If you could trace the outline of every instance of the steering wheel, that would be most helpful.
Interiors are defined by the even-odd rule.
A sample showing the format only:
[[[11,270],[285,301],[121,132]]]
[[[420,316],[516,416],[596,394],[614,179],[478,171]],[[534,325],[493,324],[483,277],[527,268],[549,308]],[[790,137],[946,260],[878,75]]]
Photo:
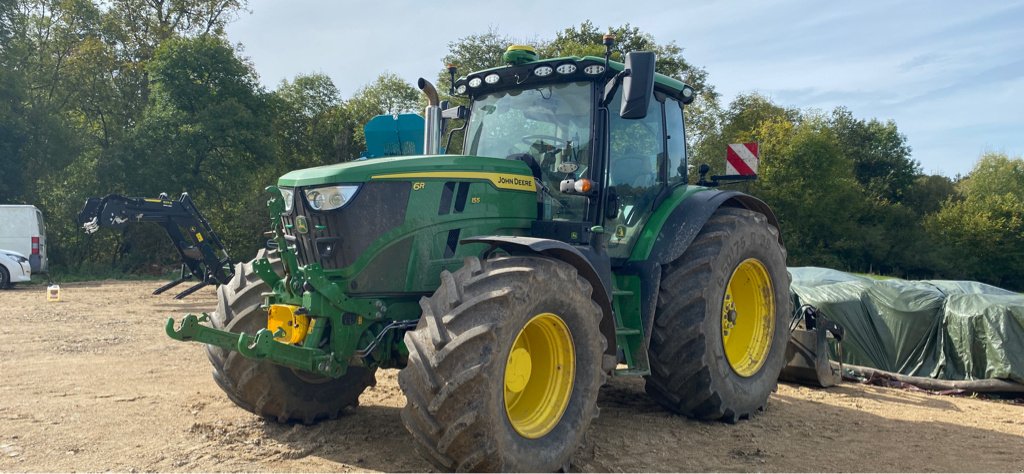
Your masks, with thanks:
[[[542,140],[554,142],[554,144],[559,148],[564,148],[568,140],[549,135],[535,134],[537,135],[530,135],[522,137],[522,141],[528,145],[532,145],[538,140]]]

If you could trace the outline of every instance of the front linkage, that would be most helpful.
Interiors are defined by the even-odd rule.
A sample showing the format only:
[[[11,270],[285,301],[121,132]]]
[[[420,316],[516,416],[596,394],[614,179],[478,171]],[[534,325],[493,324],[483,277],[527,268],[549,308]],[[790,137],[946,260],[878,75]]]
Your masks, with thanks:
[[[271,186],[266,189],[270,196],[269,202],[273,238],[284,266],[284,276],[279,275],[266,258],[253,261],[255,273],[275,291],[264,294],[269,324],[254,335],[230,332],[201,324],[211,319],[206,312],[200,315],[188,314],[177,325],[173,317],[168,319],[165,329],[168,336],[179,341],[194,341],[237,352],[248,358],[268,361],[312,374],[336,378],[346,375],[349,366],[386,366],[394,361],[395,350],[400,357],[408,354],[400,340],[404,330],[415,326],[417,319],[391,321],[385,316],[391,306],[402,308],[409,303],[375,298],[350,298],[337,283],[329,279],[324,269],[318,263],[299,267],[294,250],[289,246],[282,224],[281,216],[285,211],[278,187]]]

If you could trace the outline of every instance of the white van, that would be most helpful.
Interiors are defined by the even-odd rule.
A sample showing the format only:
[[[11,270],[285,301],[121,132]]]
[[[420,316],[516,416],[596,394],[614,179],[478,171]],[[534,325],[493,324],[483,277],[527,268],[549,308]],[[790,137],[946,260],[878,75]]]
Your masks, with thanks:
[[[46,253],[46,236],[43,216],[41,211],[32,205],[0,205],[0,249],[12,250],[22,254],[28,256],[32,273],[46,273],[48,268]]]

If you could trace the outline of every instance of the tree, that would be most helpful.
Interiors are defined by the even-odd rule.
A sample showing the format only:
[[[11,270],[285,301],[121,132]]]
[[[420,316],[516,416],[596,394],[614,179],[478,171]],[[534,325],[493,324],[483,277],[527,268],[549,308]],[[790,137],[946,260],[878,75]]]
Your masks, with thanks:
[[[989,196],[1010,194],[1020,200],[1024,200],[1024,160],[1018,157],[1012,159],[1004,153],[986,153],[979,160],[967,178],[960,183],[960,190],[967,197]]]
[[[753,194],[762,198],[774,209],[780,222],[791,265],[817,265],[842,267],[844,260],[855,246],[851,236],[855,235],[854,223],[859,209],[857,184],[853,176],[852,165],[841,152],[837,138],[821,117],[809,117],[796,124],[780,116],[762,122],[750,133],[750,139],[760,142],[763,159],[758,180],[753,187]]]
[[[946,200],[958,197],[954,182],[948,177],[941,175],[921,175],[916,178],[913,183],[904,193],[902,202],[920,217],[933,213],[939,210]]]
[[[752,132],[765,123],[771,121],[781,121],[795,124],[801,122],[801,115],[798,110],[785,108],[776,104],[762,94],[753,93],[738,95],[730,104],[727,110],[722,113],[720,126],[711,133],[703,137],[692,150],[691,163],[704,163],[711,166],[711,174],[724,174],[726,149],[729,144],[756,141]]]
[[[310,118],[322,115],[341,104],[340,93],[330,77],[321,73],[315,74],[299,75],[290,83],[284,79],[276,92],[277,96],[292,106],[293,111]]]
[[[7,177],[0,180],[0,203],[14,202],[23,195],[26,182],[23,174],[24,160],[22,149],[29,137],[24,118],[23,102],[27,93],[23,74],[15,66],[20,47],[24,46],[24,38],[19,36],[19,31],[23,31],[24,18],[20,13],[14,0],[0,0],[0,158],[0,176]]]
[[[147,192],[156,187],[173,193],[184,181],[169,160],[160,159],[178,151],[175,133],[182,128],[160,129],[159,124],[174,125],[173,121],[156,120],[173,108],[146,108],[158,105],[149,100],[151,82],[147,65],[162,43],[181,37],[196,37],[205,33],[223,38],[225,24],[244,6],[244,0],[0,0],[0,125],[0,173],[15,177],[3,181],[17,186],[0,185],[0,200],[30,202],[40,206],[47,215],[51,240],[49,256],[57,268],[73,262],[105,259],[117,245],[88,245],[73,221],[84,196],[131,190]],[[230,109],[225,107],[200,121],[208,132],[219,117],[224,124],[233,120]],[[117,238],[104,236],[92,239],[117,243]],[[210,184],[221,178],[200,173]],[[257,126],[252,126],[254,134],[266,133]]]
[[[272,154],[271,111],[266,95],[259,87],[252,67],[240,58],[226,40],[213,36],[199,36],[192,38],[175,38],[162,43],[147,66],[147,72],[153,80],[151,99],[141,120],[131,131],[123,144],[110,152],[96,167],[96,173],[108,181],[109,190],[135,195],[150,196],[162,192],[174,196],[181,192],[189,192],[221,235],[230,253],[245,256],[254,253],[266,224],[262,188],[273,181],[278,173]]]
[[[602,57],[605,53],[605,48],[602,43],[604,34],[609,33],[616,37],[611,59],[624,62],[625,54],[634,51],[653,51],[657,57],[656,72],[678,79],[694,88],[697,93],[695,100],[684,109],[688,132],[687,142],[691,149],[704,138],[713,135],[718,129],[720,122],[720,112],[719,95],[708,80],[708,73],[703,68],[692,65],[683,56],[683,48],[677,45],[674,41],[663,44],[657,42],[653,36],[628,23],[615,27],[609,27],[605,30],[598,29],[591,21],[587,20],[576,26],[567,28],[557,33],[555,39],[542,45],[540,49],[543,57],[574,56],[595,56]]]
[[[153,100],[139,128],[143,134],[150,133],[146,139],[157,139],[166,143],[150,143],[150,150],[166,155],[166,163],[179,173],[185,171],[189,180],[210,178],[210,171],[224,171],[227,177],[233,176],[232,165],[243,157],[266,157],[269,148],[264,140],[268,135],[268,110],[252,67],[241,60],[227,41],[211,36],[202,36],[194,38],[179,38],[166,41],[158,48],[147,68],[153,81]],[[166,175],[157,181],[166,182]],[[148,167],[159,168],[150,163]]]
[[[976,279],[1017,290],[1024,290],[1024,274],[1020,273],[1024,265],[1024,177],[1024,158],[1009,158],[1006,154],[990,153],[982,157],[971,172],[958,186],[963,200],[947,200],[939,211],[926,219],[926,227],[936,241],[941,242],[950,249],[948,256],[955,257],[954,274],[959,277]]]
[[[419,91],[395,74],[385,72],[379,75],[374,82],[357,90],[353,96],[344,105],[352,125],[355,144],[361,149],[365,149],[365,137],[363,127],[369,120],[378,115],[414,112],[421,109]]]
[[[891,120],[883,123],[875,119],[868,120],[856,119],[848,109],[839,106],[831,113],[830,126],[834,129],[844,152],[854,161],[854,171],[857,179],[870,197],[899,203],[921,172],[919,163],[911,158],[911,150],[904,135],[898,131],[896,124]]]
[[[360,153],[353,144],[353,130],[340,98],[340,93],[329,77],[323,74],[299,75],[291,82],[283,81],[275,93],[274,134],[278,150],[278,159],[281,171],[346,161]]]
[[[474,71],[491,68],[501,65],[504,52],[508,46],[515,43],[509,36],[499,34],[497,30],[492,28],[485,33],[469,35],[448,43],[449,53],[442,58],[443,66],[452,65],[456,67],[459,75],[465,75]],[[450,89],[451,83],[447,69],[443,69],[439,74],[437,84],[438,91],[444,93]],[[539,44],[532,44],[535,48]]]
[[[486,33],[469,35],[448,43],[449,53],[442,58],[445,68],[438,73],[437,91],[450,101],[450,106],[468,105],[467,99],[462,96],[446,96],[452,84],[447,66],[451,65],[457,68],[456,79],[475,71],[492,68],[503,64],[503,55],[508,46],[515,44],[526,44],[539,49],[545,44],[543,40],[525,41],[518,41],[507,35],[501,35],[495,28],[490,28]],[[451,134],[451,142],[446,152],[453,153],[461,153],[464,136],[462,131],[458,131]]]
[[[718,129],[720,109],[718,102],[718,94],[709,82],[706,71],[687,62],[682,54],[683,49],[673,42],[658,44],[653,36],[628,23],[623,25],[602,30],[588,20],[577,26],[572,26],[556,33],[555,38],[550,40],[542,38],[529,41],[518,41],[493,29],[483,34],[470,35],[449,43],[449,54],[444,57],[444,63],[458,66],[461,76],[473,71],[495,67],[503,64],[502,56],[508,45],[525,43],[536,48],[541,57],[580,56],[604,56],[603,37],[606,31],[617,36],[611,59],[619,62],[623,61],[626,53],[634,51],[652,51],[658,56],[656,71],[687,83],[697,91],[697,97],[685,110],[688,131],[687,142],[692,148],[704,137],[712,134]],[[440,71],[438,78],[439,91],[448,91],[450,81],[447,71]],[[456,97],[453,103],[462,105],[462,100]]]
[[[682,56],[683,49],[674,42],[659,45],[653,36],[628,23],[615,27],[609,27],[605,30],[598,29],[590,20],[586,20],[578,26],[569,27],[557,33],[554,40],[541,44],[540,53],[545,57],[574,56],[592,56],[603,57],[605,53],[603,38],[605,34],[613,34],[615,38],[611,59],[624,62],[625,54],[634,51],[645,51],[654,52],[658,59],[655,71],[670,77],[679,78],[699,90],[706,89],[713,93],[713,88],[706,84],[707,73],[703,69],[692,66]]]

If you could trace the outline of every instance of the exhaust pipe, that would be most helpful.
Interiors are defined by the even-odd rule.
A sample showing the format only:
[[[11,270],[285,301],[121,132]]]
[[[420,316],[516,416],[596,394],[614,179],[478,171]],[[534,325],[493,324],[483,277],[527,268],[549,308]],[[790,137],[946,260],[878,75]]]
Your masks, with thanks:
[[[424,139],[424,154],[429,155],[435,155],[440,153],[440,144],[442,123],[439,96],[434,86],[427,80],[423,78],[419,78],[418,83],[418,87],[426,97],[428,101],[428,105],[425,109],[424,116],[425,120]]]

